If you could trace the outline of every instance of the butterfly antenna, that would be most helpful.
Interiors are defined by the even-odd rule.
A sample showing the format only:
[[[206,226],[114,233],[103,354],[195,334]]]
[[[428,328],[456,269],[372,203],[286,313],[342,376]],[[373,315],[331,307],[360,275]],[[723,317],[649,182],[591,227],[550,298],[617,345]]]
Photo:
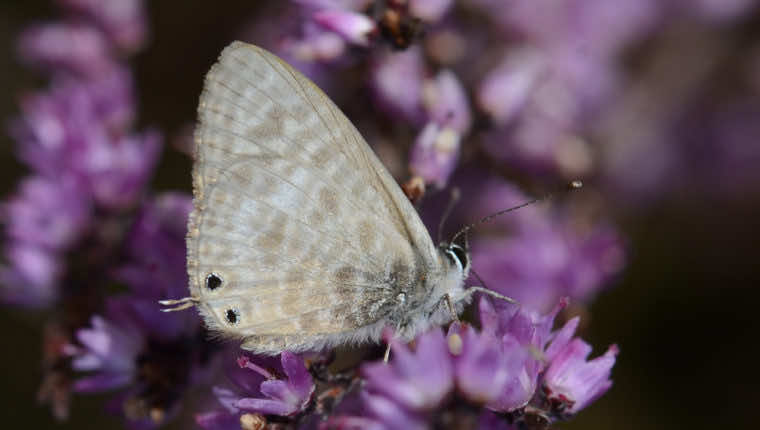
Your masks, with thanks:
[[[513,207],[496,212],[485,217],[474,223],[467,225],[457,232],[452,238],[451,243],[454,243],[459,236],[466,233],[473,228],[481,224],[488,222],[497,217],[505,214],[531,205],[540,202],[548,200],[554,197],[555,193],[550,193],[541,197],[533,199]],[[574,180],[568,184],[566,191],[573,191],[582,188],[582,182],[578,180]]]
[[[163,306],[174,306],[167,308],[162,308],[161,311],[164,312],[170,312],[183,310],[194,306],[198,303],[198,299],[194,297],[187,297],[180,299],[176,299],[160,300],[159,303]]]
[[[437,243],[442,243],[442,238],[443,230],[445,223],[452,212],[456,204],[459,200],[461,196],[460,191],[458,187],[454,187],[451,191],[450,199],[444,211],[438,227],[438,237]]]

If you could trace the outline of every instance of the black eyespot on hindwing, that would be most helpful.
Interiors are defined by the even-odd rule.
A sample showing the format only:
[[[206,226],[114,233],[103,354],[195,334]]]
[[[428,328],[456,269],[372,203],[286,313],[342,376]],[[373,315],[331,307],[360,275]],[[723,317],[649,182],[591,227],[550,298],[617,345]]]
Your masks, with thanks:
[[[222,278],[218,275],[214,273],[211,273],[207,275],[206,280],[206,286],[208,289],[213,291],[221,286],[223,282]]]
[[[228,323],[233,324],[237,324],[239,321],[239,313],[237,310],[233,309],[228,309],[225,314],[225,317]]]

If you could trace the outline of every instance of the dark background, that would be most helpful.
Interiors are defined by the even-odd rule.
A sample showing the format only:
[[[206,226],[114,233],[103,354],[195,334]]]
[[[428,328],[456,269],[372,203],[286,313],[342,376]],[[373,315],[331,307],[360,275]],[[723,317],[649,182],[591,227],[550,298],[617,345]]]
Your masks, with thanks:
[[[597,354],[613,342],[622,349],[613,372],[614,385],[610,392],[561,429],[595,429],[750,428],[756,420],[756,405],[760,402],[756,308],[760,305],[757,241],[760,236],[760,201],[758,193],[727,197],[704,195],[697,189],[673,195],[652,206],[619,211],[614,217],[629,240],[630,262],[620,279],[591,305],[584,338],[594,345]],[[157,189],[190,190],[190,160],[171,148],[171,142],[181,136],[193,119],[204,73],[221,50],[254,13],[254,1],[148,1],[152,43],[133,60],[138,88],[141,125],[155,126],[165,133],[167,147],[153,185]],[[6,338],[0,356],[0,422],[11,428],[120,428],[121,422],[102,413],[102,396],[75,396],[69,421],[57,424],[47,409],[37,405],[35,395],[41,376],[40,327],[46,315],[3,308],[0,317]],[[16,115],[18,97],[24,92],[45,82],[15,62],[14,42],[19,30],[31,21],[58,16],[46,0],[16,1],[0,2],[0,120]],[[13,143],[4,132],[0,136],[0,190],[4,196],[12,190],[23,169],[12,157]]]

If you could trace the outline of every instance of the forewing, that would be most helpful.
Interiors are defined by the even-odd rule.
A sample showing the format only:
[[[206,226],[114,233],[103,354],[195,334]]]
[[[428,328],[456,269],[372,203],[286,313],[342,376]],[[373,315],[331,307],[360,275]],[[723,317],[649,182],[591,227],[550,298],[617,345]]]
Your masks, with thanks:
[[[237,41],[225,49],[208,74],[199,106],[199,124],[195,134],[194,207],[189,224],[188,259],[191,295],[200,299],[199,308],[209,325],[225,333],[243,336],[341,333],[372,323],[393,297],[385,276],[397,261],[436,263],[435,247],[411,204],[347,118],[313,83],[271,53]],[[221,278],[221,285],[211,290],[205,284],[210,273]],[[228,322],[227,313],[236,312],[235,323]]]

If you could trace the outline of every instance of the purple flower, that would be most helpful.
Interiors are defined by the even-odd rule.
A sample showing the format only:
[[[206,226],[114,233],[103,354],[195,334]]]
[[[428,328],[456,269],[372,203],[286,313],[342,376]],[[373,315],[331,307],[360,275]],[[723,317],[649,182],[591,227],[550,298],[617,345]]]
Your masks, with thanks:
[[[567,356],[575,357],[567,348],[577,340],[570,341],[578,321],[573,319],[557,332],[552,332],[555,317],[567,302],[563,300],[548,314],[542,315],[514,305],[495,307],[484,297],[480,301],[481,332],[460,323],[452,324],[445,339],[440,329],[433,329],[416,337],[414,351],[386,335],[391,345],[391,363],[378,362],[364,365],[361,372],[366,379],[365,390],[359,395],[364,409],[332,416],[325,428],[426,428],[432,416],[443,410],[456,414],[472,414],[472,408],[457,409],[466,403],[504,414],[514,413],[513,420],[521,420],[525,406],[537,407],[546,405],[546,393],[554,393],[555,386],[547,386],[545,375],[555,376],[547,370],[555,366],[562,368]],[[579,399],[592,398],[608,388],[607,379],[599,376],[602,371],[589,371],[573,363],[578,374],[573,374],[572,393]],[[547,410],[556,420],[569,417],[554,410]],[[600,363],[596,368],[609,372],[612,363],[605,361],[605,369]],[[488,428],[501,428],[490,417]],[[558,395],[548,399],[557,404]],[[563,396],[571,390],[564,388]]]
[[[266,398],[239,398],[232,404],[236,408],[247,411],[285,416],[294,414],[304,409],[307,405],[314,390],[314,384],[311,376],[305,366],[302,358],[285,350],[281,355],[281,365],[286,377],[285,379],[276,379],[271,373],[256,365],[246,356],[241,356],[239,362],[240,366],[257,372],[266,377],[266,381],[262,382],[259,389]]]
[[[559,171],[567,176],[575,176],[587,173],[593,166],[589,145],[580,135],[584,118],[597,109],[609,95],[614,77],[608,70],[593,63],[560,53],[527,53],[533,50],[524,50],[513,58],[507,57],[501,65],[490,73],[478,91],[480,107],[496,119],[497,127],[484,132],[484,147],[490,156],[500,161],[512,164],[530,172],[542,173]]]
[[[144,7],[142,0],[57,0],[62,6],[79,13],[90,19],[106,33],[116,47],[120,50],[128,53],[132,53],[140,49],[145,43],[147,36],[147,22]]]
[[[429,120],[442,125],[448,126],[461,135],[466,135],[469,131],[472,123],[470,107],[466,91],[455,74],[449,70],[443,70],[432,79],[425,81],[422,94],[422,101]]]
[[[98,145],[89,152],[90,158],[87,164],[87,175],[95,200],[100,204],[108,208],[125,208],[130,206],[141,196],[144,186],[151,177],[161,149],[161,136],[155,132],[149,132],[142,135],[125,136],[109,145]]]
[[[440,188],[444,187],[451,173],[455,169],[459,154],[460,135],[450,128],[440,126],[436,123],[430,122],[423,129],[411,150],[409,168],[413,175],[421,177],[427,183],[433,183]]]
[[[55,180],[37,176],[32,176],[24,179],[19,185],[18,194],[7,201],[4,208],[4,215],[7,237],[11,240],[45,248],[51,251],[64,251],[77,242],[89,226],[92,217],[91,204],[87,196],[71,177],[61,177]]]
[[[316,62],[325,62],[337,59],[342,56],[346,49],[346,43],[341,37],[334,33],[315,28],[315,25],[306,25],[304,30],[305,36],[299,39],[286,39],[282,44],[282,51],[298,61],[307,63]]]
[[[428,122],[416,140],[410,155],[410,170],[413,174],[422,178],[427,183],[434,183],[439,187],[443,187],[456,166],[459,154],[459,148],[462,137],[468,133],[471,125],[471,117],[468,100],[464,90],[453,72],[444,70],[433,79],[426,82],[423,88],[422,99],[428,118]]]
[[[450,0],[409,0],[409,14],[426,22],[437,22],[442,19],[451,7],[453,2]]]
[[[501,340],[491,332],[485,332],[477,333],[472,327],[453,325],[450,329],[447,338],[450,352],[454,357],[456,373],[457,388],[466,398],[477,404],[483,404],[491,408],[504,411],[512,410],[523,405],[521,400],[512,405],[505,405],[503,401],[497,403],[506,391],[515,391],[511,386],[522,382],[524,363],[532,358],[529,354],[527,349],[523,348],[510,338],[505,338]]]
[[[128,285],[137,296],[154,299],[160,299],[168,297],[176,297],[187,291],[187,274],[184,265],[186,250],[185,240],[187,220],[192,206],[191,196],[181,193],[168,192],[157,196],[150,200],[145,201],[133,224],[126,241],[126,262],[117,272],[117,277]]]
[[[5,248],[7,266],[0,267],[0,282],[4,287],[1,294],[3,301],[33,307],[43,307],[49,305],[58,295],[58,282],[64,268],[63,254],[79,241],[89,227],[92,219],[91,204],[86,194],[82,194],[81,189],[70,177],[61,177],[56,181],[42,177],[34,176],[26,179],[20,184],[18,194],[7,201],[3,208],[3,215],[7,242]]]
[[[387,52],[379,56],[375,61],[372,73],[371,82],[379,106],[389,114],[400,117],[413,124],[422,124],[424,120],[424,113],[422,103],[422,95],[425,72],[425,65],[422,53],[418,47],[413,46],[402,52]]]
[[[435,408],[453,387],[453,370],[444,338],[440,330],[434,328],[416,339],[416,350],[412,353],[408,347],[394,339],[390,340],[392,349],[393,358],[390,364],[381,362],[369,364],[363,367],[362,371],[367,380],[367,390],[381,393],[399,402],[412,410],[422,410]]]
[[[52,304],[59,296],[58,281],[63,269],[60,257],[57,253],[36,245],[21,243],[13,243],[6,246],[4,251],[7,265],[0,266],[0,297],[4,303],[35,308],[46,307]]]
[[[380,395],[374,395],[367,392],[361,392],[361,398],[368,417],[364,418],[356,417],[336,417],[327,428],[341,428],[346,424],[348,429],[360,429],[365,428],[381,430],[403,429],[418,430],[423,430],[428,428],[424,417],[409,411],[403,404],[399,404],[391,398]]]
[[[12,132],[18,143],[19,157],[39,173],[51,177],[59,177],[63,174],[71,175],[88,189],[97,204],[110,209],[124,208],[134,203],[140,195],[152,172],[161,148],[159,135],[151,132],[141,135],[127,134],[125,129],[133,117],[132,89],[131,78],[124,70],[115,70],[106,76],[87,82],[67,80],[55,85],[50,93],[35,95],[27,98],[22,105],[23,116],[12,123]]]
[[[524,38],[542,46],[551,47],[561,46],[576,49],[575,56],[582,57],[586,55],[606,53],[620,48],[648,32],[655,20],[659,18],[661,7],[656,1],[644,0],[637,2],[629,2],[625,0],[571,0],[558,4],[550,0],[538,0],[530,2],[514,2],[506,9],[499,0],[476,0],[482,9],[488,12],[495,23],[505,30],[518,33]]]
[[[187,220],[192,204],[189,196],[179,193],[165,193],[144,202],[126,238],[123,263],[112,272],[115,279],[125,283],[131,289],[130,306],[135,314],[140,315],[140,320],[155,325],[151,327],[144,327],[152,332],[153,336],[168,340],[194,333],[201,321],[195,312],[186,312],[175,314],[164,313],[156,303],[161,299],[182,297],[187,295],[188,278],[185,267],[186,247],[185,239]]]
[[[75,371],[84,372],[95,372],[90,376],[82,377],[74,383],[73,390],[81,392],[88,392],[108,390],[125,386],[129,384],[135,376],[136,368],[136,360],[144,345],[144,339],[141,333],[127,321],[119,321],[113,322],[96,315],[91,318],[91,328],[83,328],[77,331],[76,336],[79,345],[68,345],[65,351],[73,357],[71,366]]]
[[[280,356],[279,367],[269,358],[255,359],[248,355],[241,355],[236,362],[242,371],[230,372],[228,376],[235,388],[214,387],[214,394],[224,410],[196,415],[196,422],[204,428],[209,429],[224,428],[227,423],[239,422],[240,415],[247,413],[257,413],[269,415],[292,416],[304,410],[310,402],[315,386],[312,378],[306,367],[302,358],[285,350]]]
[[[503,355],[507,357],[505,368],[510,369],[510,378],[504,389],[499,393],[497,398],[490,400],[487,406],[491,409],[497,411],[512,411],[526,405],[534,395],[538,384],[538,376],[542,368],[541,356],[550,337],[554,319],[560,310],[567,304],[562,300],[551,312],[545,315],[540,315],[521,307],[507,306],[502,310],[497,312],[486,298],[481,298],[479,305],[481,323],[484,332],[500,340]]]
[[[599,0],[573,0],[559,5],[552,1],[516,2],[507,8],[491,0],[479,0],[474,3],[489,14],[501,31],[520,36],[514,45],[493,48],[493,55],[504,58],[499,65],[491,70],[478,85],[477,98],[481,109],[495,119],[497,127],[484,132],[484,147],[491,157],[524,171],[541,174],[559,173],[566,177],[588,174],[594,169],[591,144],[583,134],[598,113],[614,101],[621,79],[616,61],[625,48],[648,34],[659,19],[662,6],[650,0],[635,2]]]
[[[610,378],[611,369],[614,365],[619,351],[616,345],[611,345],[603,355],[587,362],[592,347],[580,338],[571,338],[578,324],[578,317],[567,322],[565,326],[555,335],[545,354],[545,359],[548,365],[542,376],[544,393],[560,413],[575,414],[605,393],[612,385]]]
[[[21,34],[18,44],[18,51],[22,60],[39,68],[58,72],[65,71],[90,77],[105,74],[115,66],[110,49],[110,45],[101,32],[90,26],[79,23],[55,22],[35,25],[27,29]]]
[[[201,337],[196,329],[190,332],[175,332],[173,337],[169,337],[164,326],[171,317],[157,313],[145,312],[143,302],[132,298],[128,294],[106,300],[104,315],[92,318],[92,328],[83,328],[76,331],[77,342],[67,346],[63,351],[72,357],[71,366],[75,372],[87,372],[86,376],[74,382],[74,390],[81,392],[95,392],[120,388],[105,410],[124,417],[129,424],[138,428],[150,428],[164,423],[178,413],[183,392],[192,384],[205,383],[208,376],[209,345],[199,341]],[[152,306],[156,309],[155,300]]]
[[[350,11],[332,9],[334,10],[324,10],[314,13],[314,21],[327,29],[334,32],[342,37],[347,41],[354,44],[365,47],[369,45],[369,37],[372,32],[376,31],[375,23],[370,18],[363,14]]]
[[[545,72],[545,62],[539,51],[534,49],[523,49],[512,52],[495,68],[490,71],[480,83],[477,92],[477,98],[480,108],[492,118],[498,125],[504,125],[510,122],[517,116],[528,101],[538,83]]]
[[[481,414],[478,420],[477,429],[480,430],[519,430],[520,427],[510,424],[500,415],[488,410],[484,410]]]

